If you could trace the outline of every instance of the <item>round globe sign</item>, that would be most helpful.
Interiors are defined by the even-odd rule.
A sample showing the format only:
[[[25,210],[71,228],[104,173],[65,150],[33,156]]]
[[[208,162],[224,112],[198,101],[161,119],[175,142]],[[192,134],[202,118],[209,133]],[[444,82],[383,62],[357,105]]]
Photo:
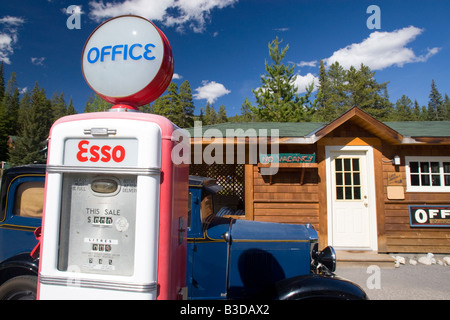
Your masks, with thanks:
[[[144,105],[156,99],[165,91],[173,76],[174,64],[171,47],[165,35],[150,21],[141,17],[128,15],[113,18],[105,22],[95,29],[88,39],[84,47],[82,55],[82,67],[83,75],[88,85],[103,99],[114,104],[123,104],[135,108],[140,105]]]

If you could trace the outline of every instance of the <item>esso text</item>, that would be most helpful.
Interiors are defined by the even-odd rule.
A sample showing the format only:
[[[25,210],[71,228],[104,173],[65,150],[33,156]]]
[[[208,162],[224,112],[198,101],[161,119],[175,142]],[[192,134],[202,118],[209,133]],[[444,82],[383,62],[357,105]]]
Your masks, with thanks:
[[[150,61],[155,59],[155,57],[152,53],[152,48],[157,47],[151,43],[144,44],[136,43],[131,45],[125,44],[120,44],[112,46],[111,45],[107,45],[100,48],[93,46],[88,52],[86,57],[88,62],[92,64],[96,63],[98,61],[103,62],[106,60],[111,61],[115,61],[120,59],[124,61],[128,60],[128,58],[135,60],[145,59]]]
[[[113,147],[108,145],[99,146],[94,144],[95,145],[90,145],[90,142],[87,140],[81,140],[78,144],[78,151],[76,157],[79,162],[93,162],[95,163],[100,161],[106,163],[112,161],[118,163],[122,162],[125,158],[125,149],[122,145],[118,145]]]

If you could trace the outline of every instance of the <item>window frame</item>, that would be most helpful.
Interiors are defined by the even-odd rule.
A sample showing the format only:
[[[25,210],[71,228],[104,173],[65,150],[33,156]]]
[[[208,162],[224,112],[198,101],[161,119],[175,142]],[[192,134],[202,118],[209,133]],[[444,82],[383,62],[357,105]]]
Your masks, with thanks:
[[[42,217],[28,217],[16,215],[14,214],[16,194],[18,188],[22,183],[31,182],[44,182],[44,189],[45,185],[44,175],[36,174],[26,174],[24,175],[20,175],[14,178],[9,184],[7,193],[6,198],[5,215],[1,221],[0,219],[0,223],[5,223],[5,225],[13,225],[16,227],[22,227],[27,228],[31,227],[35,228],[41,226]]]
[[[445,180],[444,176],[448,173],[444,173],[444,162],[450,162],[450,157],[440,156],[405,156],[405,160],[406,186],[406,192],[450,192],[450,185],[445,187]],[[413,186],[411,183],[411,175],[416,173],[411,173],[411,169],[410,162],[429,162],[427,163],[438,162],[439,164],[439,168],[440,186],[432,186],[434,185],[426,186]],[[433,174],[431,171],[430,176]],[[434,173],[436,175],[438,173]],[[431,185],[431,179],[430,182]]]

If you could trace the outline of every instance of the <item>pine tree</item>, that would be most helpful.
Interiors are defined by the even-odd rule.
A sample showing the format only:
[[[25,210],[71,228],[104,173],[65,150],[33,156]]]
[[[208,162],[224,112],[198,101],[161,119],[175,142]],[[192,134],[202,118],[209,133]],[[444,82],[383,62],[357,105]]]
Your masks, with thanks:
[[[69,103],[69,104],[67,108],[66,115],[72,115],[77,114],[77,113],[74,107],[72,98],[71,96]]]
[[[14,148],[10,153],[10,162],[14,165],[18,165],[36,163],[45,163],[45,158],[43,150],[51,124],[50,110],[51,104],[46,98],[44,89],[40,89],[37,81],[33,89],[30,101],[30,105],[24,115],[22,126]]]
[[[319,71],[319,85],[320,85],[315,104],[317,108],[317,113],[315,116],[315,121],[324,121],[328,122],[333,120],[339,116],[349,108],[349,104],[345,86],[344,87],[346,72],[342,66],[337,62],[333,63],[327,73],[323,63],[321,60],[321,65]]]
[[[375,73],[371,71],[369,67],[362,64],[359,70],[356,70],[352,65],[347,72],[345,78],[347,82],[344,86],[348,96],[348,106],[351,107],[355,106],[359,107],[363,110],[379,120],[387,120],[392,109],[392,105],[388,100],[386,87],[387,83],[378,84],[374,77]]]
[[[217,115],[217,123],[223,123],[229,121],[227,120],[226,107],[223,105],[222,104],[219,108]]]
[[[434,121],[440,121],[444,120],[448,117],[447,116],[442,96],[438,90],[437,90],[434,79],[432,81],[430,95],[429,94],[428,110],[428,114],[429,120]]]
[[[8,157],[7,141],[8,137],[8,124],[6,112],[6,108],[2,102],[1,100],[0,103],[0,161],[6,161]]]
[[[247,97],[244,102],[241,106],[241,116],[239,117],[242,122],[252,122],[257,121],[257,116],[256,114],[252,112],[252,106]]]
[[[178,126],[182,126],[184,116],[183,113],[182,106],[178,92],[178,88],[177,83],[171,82],[167,89],[167,94],[156,99],[153,105],[153,112],[156,114],[162,115],[170,120]]]
[[[202,124],[203,125],[207,125],[205,121],[205,119],[203,107],[201,107],[200,110],[200,114],[198,118],[198,122],[199,120]]]
[[[413,120],[413,104],[409,97],[405,95],[404,95],[399,99],[398,99],[395,105],[395,109],[390,119],[390,120],[395,121],[408,121]]]
[[[154,109],[152,104],[148,103],[150,104],[148,104],[141,106],[138,107],[139,111],[140,111],[144,113],[154,113]]]
[[[8,152],[7,143],[8,137],[17,135],[18,129],[18,120],[19,98],[19,93],[16,82],[16,75],[13,71],[10,78],[4,91],[2,95],[3,97],[2,101],[0,101],[0,144],[1,142],[0,151],[0,160],[5,161],[8,159]]]
[[[450,120],[450,102],[449,98],[447,94],[445,94],[444,103],[444,109],[446,112],[446,116],[445,120]]]
[[[0,67],[0,105],[2,102],[4,97],[5,89],[4,71],[4,62],[1,62]]]
[[[179,91],[179,97],[181,105],[182,113],[182,117],[180,125],[183,128],[193,127],[194,123],[194,111],[195,109],[193,101],[191,88],[189,83],[186,79],[180,86]]]
[[[111,109],[112,105],[104,100],[99,96],[96,93],[94,96],[90,96],[87,101],[84,109],[84,113],[95,112],[102,112],[107,111]]]
[[[321,60],[319,70],[319,87],[318,91],[316,95],[315,105],[317,109],[316,119],[321,119],[318,121],[325,121],[325,119],[330,121],[335,118],[335,107],[331,104],[328,103],[330,92],[330,86],[328,80],[327,73],[324,65],[323,60]]]
[[[5,91],[3,99],[3,104],[6,111],[7,131],[7,135],[16,135],[18,131],[18,115],[20,99],[19,95],[19,91],[17,87],[16,74],[12,72]]]
[[[423,120],[423,116],[421,112],[421,109],[417,100],[416,98],[414,102],[414,108],[413,106],[411,117],[411,121],[419,121]]]
[[[261,80],[262,86],[256,90],[252,90],[255,96],[257,105],[256,107],[252,107],[252,111],[257,114],[258,118],[263,121],[273,121],[280,122],[304,120],[305,116],[304,108],[303,104],[305,99],[298,96],[295,84],[296,76],[294,73],[294,66],[286,66],[281,62],[285,57],[286,53],[290,46],[288,45],[280,50],[279,46],[281,42],[278,37],[268,44],[269,54],[273,62],[270,66],[266,59],[265,64],[266,74],[261,76]]]
[[[203,119],[203,124],[206,125],[213,125],[217,123],[217,115],[214,106],[207,102],[204,112]]]
[[[51,100],[51,108],[53,117],[52,118],[52,122],[53,122],[67,114],[67,106],[64,97],[64,93],[59,94],[55,92]]]

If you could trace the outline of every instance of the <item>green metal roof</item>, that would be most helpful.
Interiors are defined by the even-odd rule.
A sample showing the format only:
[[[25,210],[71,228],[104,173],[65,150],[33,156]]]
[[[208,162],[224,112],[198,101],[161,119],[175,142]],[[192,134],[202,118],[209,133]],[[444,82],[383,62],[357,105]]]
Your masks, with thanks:
[[[238,137],[253,137],[266,134],[261,130],[266,129],[269,137],[271,133],[270,130],[279,129],[279,137],[305,137],[313,135],[315,132],[328,124],[323,122],[299,122],[295,123],[291,122],[280,123],[272,122],[253,122],[231,123],[228,122],[215,125],[210,125],[186,129],[189,133],[191,137],[201,137],[206,135],[213,136],[218,135],[227,136],[227,129],[229,136]],[[412,137],[450,137],[450,121],[405,121],[401,122],[384,122],[384,124],[396,131],[402,135]]]
[[[401,122],[383,122],[388,126],[399,133],[404,136],[415,137],[450,137],[450,121],[405,121]]]

